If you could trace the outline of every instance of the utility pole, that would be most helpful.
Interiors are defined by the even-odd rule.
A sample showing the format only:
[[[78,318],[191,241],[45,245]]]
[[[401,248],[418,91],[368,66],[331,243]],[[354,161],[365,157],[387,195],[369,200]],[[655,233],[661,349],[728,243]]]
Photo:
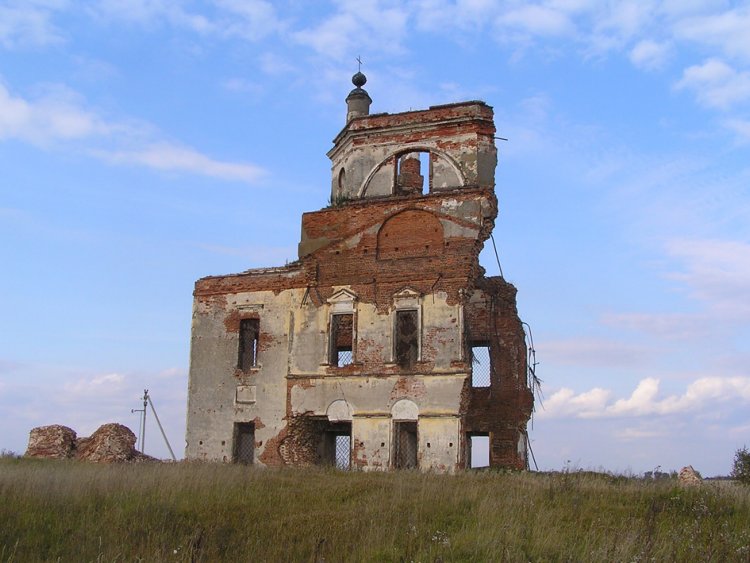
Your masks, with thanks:
[[[161,424],[155,408],[152,400],[150,396],[147,396],[147,391],[146,393],[147,397],[156,421],[159,428],[166,444],[168,448],[173,461],[176,461],[176,458],[169,442]]]
[[[146,408],[148,400],[148,390],[144,388],[143,404],[142,415],[143,419],[142,426],[141,451],[141,453],[145,453],[145,446],[146,424]]]
[[[142,414],[139,418],[140,425],[139,430],[140,450],[142,454],[145,454],[146,413],[148,404],[150,405],[153,414],[173,461],[177,460],[162,426],[152,400],[147,389],[144,389],[144,394],[142,398],[143,404],[143,409],[131,409],[131,413],[137,412]]]
[[[145,436],[146,414],[146,409],[148,398],[148,390],[144,390],[143,403],[143,409],[131,409],[131,413],[139,412],[139,422],[138,441],[140,444],[140,451],[145,454]]]

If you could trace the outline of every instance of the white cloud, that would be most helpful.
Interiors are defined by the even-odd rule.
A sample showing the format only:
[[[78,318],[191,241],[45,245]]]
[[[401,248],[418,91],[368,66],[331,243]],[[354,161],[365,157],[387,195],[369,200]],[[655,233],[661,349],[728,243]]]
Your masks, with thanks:
[[[173,367],[163,370],[155,375],[157,376],[155,377],[168,379],[177,378],[187,378],[187,373],[185,369],[176,367]]]
[[[205,33],[213,30],[214,26],[207,17],[184,10],[180,2],[173,0],[100,0],[87,8],[94,17],[101,19],[143,25],[152,25],[156,23],[163,22],[190,29],[196,32]]]
[[[100,0],[95,4],[89,7],[88,11],[95,19],[111,22],[123,22],[148,28],[163,24],[189,30],[201,34],[213,34],[226,37],[236,37],[253,42],[261,40],[274,33],[282,32],[285,28],[285,24],[278,16],[273,3],[263,0],[213,0],[210,11],[204,8],[204,14],[197,10],[190,10],[180,0]]]
[[[689,411],[712,404],[734,401],[744,404],[750,401],[750,377],[741,377],[707,377],[699,379],[691,383],[684,394],[679,396],[671,395],[659,401],[654,400],[649,404],[640,405],[641,409],[659,414],[669,414]]]
[[[265,74],[272,75],[281,75],[291,73],[298,69],[286,59],[275,53],[267,52],[261,55],[259,59],[260,67]]]
[[[610,4],[609,12],[600,24],[600,27],[625,38],[633,36],[642,31],[645,24],[649,22],[653,17],[653,3],[646,1],[641,1],[637,2],[629,1],[621,1]]]
[[[715,11],[719,6],[716,0],[662,0],[658,6],[658,11],[672,17],[679,17],[688,15],[709,14]]]
[[[63,36],[59,29],[51,22],[54,12],[63,8],[67,4],[62,0],[38,0],[12,1],[0,5],[0,45],[6,48],[13,48],[27,46],[43,46],[63,42]]]
[[[418,0],[415,5],[414,12],[417,27],[424,30],[444,32],[448,29],[456,28],[464,31],[483,27],[499,10],[500,4],[497,0],[457,0],[453,2],[446,0]]]
[[[735,240],[673,239],[667,243],[666,248],[668,254],[683,261],[684,265],[683,271],[670,273],[669,277],[683,282],[688,288],[692,297],[705,303],[710,311],[726,319],[750,320],[750,244]]]
[[[587,418],[602,412],[611,396],[611,391],[600,388],[596,388],[576,395],[572,389],[566,388],[561,388],[543,401],[543,407],[538,410],[536,416],[540,418],[571,417],[578,417]]]
[[[113,373],[94,376],[87,379],[83,378],[67,382],[63,385],[68,400],[74,401],[94,396],[100,397],[103,395],[111,396],[120,393],[125,382],[125,377],[121,374]]]
[[[90,9],[98,16],[114,19],[144,23],[155,19],[162,16],[175,6],[172,3],[164,0],[100,0],[91,4]]]
[[[182,456],[188,371],[184,368],[169,368],[160,372],[130,373],[113,372],[80,374],[80,370],[56,366],[26,365],[22,372],[7,379],[0,395],[0,408],[7,416],[8,423],[4,429],[4,447],[20,453],[25,450],[29,431],[33,427],[54,424],[62,424],[73,428],[79,436],[88,436],[102,424],[114,422],[124,424],[137,433],[140,413],[132,413],[131,409],[141,408],[143,388],[148,388],[157,409],[161,421],[177,456]],[[149,409],[147,416],[147,434],[152,437],[147,441],[147,453],[164,458],[169,456]]]
[[[716,58],[705,61],[703,64],[691,66],[685,69],[681,80],[676,83],[677,89],[689,89],[694,91],[699,101],[707,106],[722,109],[727,109],[733,105],[750,99],[750,71],[737,71],[726,63]]]
[[[509,28],[536,36],[560,36],[569,35],[574,32],[574,26],[566,14],[558,10],[539,5],[524,5],[508,11],[496,18],[496,25],[501,29]]]
[[[746,424],[742,424],[738,426],[733,426],[724,431],[729,435],[735,437],[738,441],[745,440],[746,444],[747,437],[750,433],[750,423]]]
[[[687,296],[695,306],[695,312],[639,312],[609,313],[602,316],[601,321],[607,326],[637,331],[667,340],[693,340],[700,339],[704,342],[721,338],[733,327],[743,326],[750,322],[750,243],[737,240],[677,238],[665,241],[664,250],[669,262],[669,269],[661,275],[667,279],[679,282],[674,288]]]
[[[97,115],[78,106],[71,91],[58,88],[55,94],[48,95],[39,100],[32,102],[11,94],[0,82],[0,139],[18,139],[40,145],[55,141],[77,139],[105,134],[109,131],[109,126],[100,119]]]
[[[701,83],[710,83],[721,82],[734,75],[734,70],[726,63],[718,59],[710,59],[701,65],[695,65],[687,68],[683,74],[683,80],[694,81]]]
[[[723,10],[714,3],[697,0],[686,2],[668,2],[616,0],[605,4],[588,0],[549,0],[532,2],[500,2],[489,0],[419,0],[413,7],[418,29],[450,34],[455,31],[479,33],[491,21],[495,23],[501,42],[517,42],[525,46],[535,38],[560,38],[588,46],[591,53],[598,54],[613,51],[623,51],[636,67],[643,70],[657,70],[663,68],[678,42],[695,42],[719,49],[727,55],[750,59],[750,8]],[[731,103],[738,94],[737,89],[744,91],[744,73],[739,73],[739,83],[726,84],[726,91],[716,91],[704,97],[707,104],[712,105]]]
[[[649,414],[649,409],[654,403],[658,393],[659,380],[654,378],[647,378],[640,381],[630,397],[624,399],[620,399],[605,408],[604,412],[615,415],[629,415],[634,416]],[[600,416],[605,413],[593,413],[589,416]]]
[[[750,403],[750,377],[741,376],[733,377],[710,376],[697,379],[690,383],[682,394],[661,397],[659,391],[660,381],[656,378],[646,378],[640,381],[630,396],[612,401],[613,392],[598,387],[578,394],[568,388],[559,389],[544,402],[544,408],[539,410],[537,414],[538,418],[583,418],[587,419],[617,417],[626,417],[631,418],[673,415],[705,410],[713,410],[721,408],[730,409],[734,406],[741,411],[745,410]]]
[[[556,9],[569,14],[582,13],[588,12],[597,7],[598,3],[598,0],[546,0],[545,5],[551,8]]]
[[[64,141],[78,141],[82,152],[116,164],[132,164],[160,170],[193,173],[225,180],[255,183],[266,173],[262,168],[252,164],[228,162],[211,158],[192,148],[150,139],[154,137],[153,128],[147,124],[131,125],[106,120],[93,111],[85,108],[78,95],[64,87],[48,88],[49,92],[39,99],[31,101],[12,94],[0,82],[0,141],[7,139],[28,142],[38,146],[61,146]],[[120,147],[111,149],[101,149],[102,140]],[[133,149],[124,147],[129,143],[141,145],[146,143],[146,148]]]
[[[0,374],[8,374],[13,372],[19,368],[22,365],[13,361],[8,360],[0,359]],[[1,207],[0,210],[0,216],[2,216],[4,211]],[[13,209],[9,211],[14,211]]]
[[[595,54],[603,53],[613,50],[621,50],[625,48],[636,38],[643,35],[656,19],[651,2],[616,1],[603,5],[599,4],[589,12],[591,21],[588,27],[582,34],[583,40]]]
[[[562,38],[589,45],[595,53],[624,48],[635,38],[640,36],[646,41],[645,30],[656,25],[659,16],[656,2],[615,1],[603,3],[592,0],[550,0],[531,2],[502,2],[495,0],[421,0],[416,3],[413,13],[419,29],[448,34],[454,31],[478,33],[490,22],[494,23],[496,34],[500,41],[524,44],[535,38]],[[645,45],[637,51],[635,56],[641,59],[648,54],[653,62],[657,55],[652,48],[650,53],[643,52]]]
[[[666,43],[661,43],[651,40],[646,39],[638,42],[631,50],[629,56],[632,63],[638,68],[646,70],[654,70],[662,68],[669,54],[670,46]]]
[[[397,2],[389,2],[381,0],[339,0],[337,11],[316,25],[295,32],[293,36],[299,43],[310,47],[319,54],[332,59],[341,60],[348,56],[370,50],[381,54],[399,52],[403,49],[402,43],[405,36],[408,17],[408,11]]]
[[[262,39],[270,34],[282,31],[285,24],[280,20],[272,3],[262,0],[216,0],[216,5],[227,13],[221,20],[219,26],[224,35],[234,35],[248,40],[255,41]]]
[[[750,141],[750,120],[736,118],[724,120],[723,124],[726,128],[736,133],[740,141],[745,142]]]
[[[523,99],[518,103],[524,114],[524,119],[527,123],[530,121],[537,124],[545,122],[552,108],[552,102],[549,96],[545,93],[540,93]]]
[[[628,427],[615,431],[615,436],[622,441],[639,441],[652,438],[658,438],[666,436],[666,430],[657,428],[653,426],[649,425],[644,427]]]
[[[190,148],[167,143],[158,143],[141,150],[99,151],[92,151],[92,153],[113,164],[136,164],[159,170],[170,171],[188,172],[231,181],[257,182],[266,173],[263,169],[254,165],[219,161],[211,158]]]
[[[678,22],[675,26],[675,33],[678,37],[691,40],[711,46],[720,48],[725,53],[730,56],[735,56],[750,60],[750,20],[750,8],[745,7],[735,9],[716,14],[710,14],[685,19]]]

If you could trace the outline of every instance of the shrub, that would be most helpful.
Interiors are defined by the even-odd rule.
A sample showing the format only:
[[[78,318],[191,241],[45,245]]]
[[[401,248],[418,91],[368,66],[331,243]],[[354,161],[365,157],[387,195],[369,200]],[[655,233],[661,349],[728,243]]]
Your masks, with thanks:
[[[750,452],[745,445],[743,447],[735,452],[735,455],[732,472],[732,477],[743,484],[750,485]]]

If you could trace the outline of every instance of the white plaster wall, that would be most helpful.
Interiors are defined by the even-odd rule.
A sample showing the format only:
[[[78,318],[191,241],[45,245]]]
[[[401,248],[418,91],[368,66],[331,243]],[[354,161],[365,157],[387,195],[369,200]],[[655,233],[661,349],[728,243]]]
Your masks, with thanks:
[[[431,347],[432,358],[425,358],[434,361],[434,372],[454,371],[450,363],[461,359],[462,333],[460,319],[461,313],[459,304],[451,305],[447,304],[447,293],[443,291],[438,291],[434,294],[426,296],[422,301],[423,351],[424,358],[427,346]]]
[[[352,425],[352,439],[357,442],[355,455],[353,462],[353,467],[360,467],[364,470],[385,470],[389,469],[391,439],[391,418],[382,416],[369,416],[367,417],[354,417]]]
[[[461,185],[461,182],[452,166],[443,158],[434,153],[431,153],[430,160],[430,165],[432,169],[432,189],[436,191],[443,189],[453,189]]]
[[[419,468],[426,471],[431,470],[439,472],[454,472],[459,459],[461,441],[460,430],[461,426],[459,417],[438,417],[420,416],[418,423]]]
[[[383,164],[376,172],[375,169],[397,150],[407,151],[411,149],[418,151],[438,149],[438,142],[445,139],[422,139],[417,143],[398,144],[390,143],[378,143],[377,138],[370,144],[355,146],[350,143],[346,144],[336,155],[332,163],[332,194],[341,193],[349,197],[360,195],[372,197],[392,194],[394,174],[394,163]],[[481,142],[477,151],[457,148],[446,152],[457,165],[467,185],[494,185],[494,175],[497,159],[494,145]],[[437,157],[433,163],[433,188],[437,190],[456,187],[463,184],[450,164],[443,158]],[[462,135],[451,136],[450,140],[460,146],[470,146],[476,140],[476,135],[469,133]],[[346,182],[343,192],[338,185],[339,172],[342,168],[346,171]],[[427,183],[428,171],[425,165],[423,172]],[[375,172],[366,187],[367,177]]]
[[[423,375],[409,376],[414,380],[409,386],[413,391],[403,391],[403,384],[399,382],[400,376],[385,376],[381,377],[353,376],[346,377],[330,376],[309,380],[305,379],[303,384],[293,384],[291,391],[291,403],[293,415],[307,413],[324,416],[330,404],[337,400],[345,400],[351,406],[353,416],[375,415],[390,416],[392,405],[400,399],[407,398],[415,402],[418,406],[420,415],[459,415],[461,393],[467,374],[455,375]]]
[[[447,304],[445,292],[422,297],[422,322],[425,327],[445,326],[444,343],[435,349],[436,374],[326,376],[328,307],[302,303],[305,290],[287,290],[276,295],[272,292],[243,293],[205,303],[196,300],[193,320],[186,457],[193,458],[231,461],[234,423],[258,420],[256,428],[256,463],[270,439],[276,436],[285,426],[287,374],[290,367],[292,380],[300,378],[291,388],[292,413],[326,416],[328,408],[335,400],[347,401],[353,417],[353,439],[361,442],[357,449],[358,460],[369,468],[389,468],[392,426],[391,408],[400,399],[409,399],[418,406],[421,467],[443,470],[454,466],[460,441],[457,427],[445,421],[458,420],[462,389],[467,373],[452,373],[450,362],[460,357],[460,306]],[[232,311],[252,310],[258,312],[264,348],[258,354],[258,368],[238,375],[236,370],[239,333],[226,331],[225,320]],[[357,303],[357,334],[359,342],[368,339],[368,353],[385,362],[390,361],[393,314],[378,314],[373,304]],[[237,387],[255,387],[255,402],[236,402]],[[445,440],[437,434],[447,432]],[[245,397],[251,396],[246,388]]]
[[[217,461],[228,461],[232,460],[234,423],[260,420],[255,429],[256,448],[254,457],[257,461],[269,439],[277,435],[284,424],[286,397],[286,375],[288,366],[289,330],[294,321],[292,302],[299,299],[298,290],[278,293],[268,292],[242,293],[228,296],[225,302],[219,299],[205,303],[196,300],[194,306],[188,398],[188,413],[186,457],[190,459],[203,459]],[[236,369],[238,356],[239,332],[227,332],[225,322],[229,314],[249,310],[257,312],[260,318],[261,346],[257,359],[258,367],[238,374]],[[236,402],[237,386],[255,386],[256,403]]]

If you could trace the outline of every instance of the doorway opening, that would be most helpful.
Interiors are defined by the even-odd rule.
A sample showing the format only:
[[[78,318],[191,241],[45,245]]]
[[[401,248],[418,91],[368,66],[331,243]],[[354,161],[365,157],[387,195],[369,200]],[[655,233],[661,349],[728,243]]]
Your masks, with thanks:
[[[255,424],[251,422],[234,423],[233,463],[250,464],[254,463],[255,441]]]
[[[418,467],[417,445],[418,447],[417,425],[417,421],[398,421],[394,423],[394,468],[399,469],[414,469]]]
[[[321,454],[320,459],[322,464],[333,466],[341,470],[349,470],[351,467],[351,422],[338,422],[329,424],[322,434]]]

